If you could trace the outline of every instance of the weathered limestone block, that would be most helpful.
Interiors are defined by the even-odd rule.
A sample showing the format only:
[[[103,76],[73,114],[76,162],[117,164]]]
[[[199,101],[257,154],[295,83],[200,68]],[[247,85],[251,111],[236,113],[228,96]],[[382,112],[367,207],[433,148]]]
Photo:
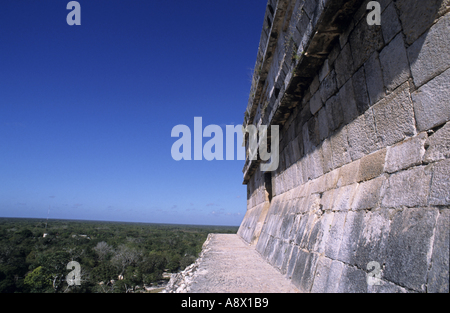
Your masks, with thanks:
[[[426,206],[430,189],[431,172],[428,167],[420,166],[391,175],[389,179],[389,184],[385,196],[382,201],[382,207],[397,207],[406,206],[410,207],[421,206]]]
[[[339,187],[345,186],[356,183],[358,180],[360,165],[360,160],[359,160],[352,162],[343,166],[339,169],[339,173],[337,178],[338,180],[336,186]]]
[[[327,279],[327,286],[325,290],[322,292],[329,293],[337,293],[338,291],[339,282],[341,278],[341,276],[344,266],[345,265],[341,262],[333,260],[331,263]]]
[[[439,213],[437,209],[410,208],[399,211],[395,214],[392,223],[388,243],[385,269],[383,272],[383,277],[399,285],[419,291],[425,291],[425,286],[427,282],[427,271],[430,264],[429,253],[432,247],[432,239],[437,219]]]
[[[339,193],[335,195],[335,201],[334,201],[332,210],[335,211],[347,211],[351,209],[351,207],[356,191],[358,184],[354,184],[342,187],[339,189]]]
[[[343,127],[332,135],[330,138],[331,142],[332,156],[332,160],[333,168],[338,168],[345,164],[351,162],[351,159],[349,151],[350,148],[348,144],[347,131],[347,127]]]
[[[367,292],[370,293],[390,293],[388,294],[397,293],[408,293],[408,290],[404,288],[394,284],[387,281],[381,280],[378,284],[372,285],[368,285],[367,288]]]
[[[334,70],[332,70],[329,75],[326,76],[322,82],[319,89],[322,101],[322,103],[325,103],[331,96],[337,92],[336,78],[336,74]]]
[[[323,169],[324,173],[327,173],[333,170],[332,156],[332,152],[331,141],[332,140],[326,139],[322,142],[321,149],[322,147],[323,159]]]
[[[270,236],[266,247],[263,253],[263,255],[272,265],[274,264],[269,261],[271,261],[277,247],[278,240],[276,237],[272,236]]]
[[[355,100],[357,108],[358,114],[359,115],[363,114],[370,106],[370,101],[368,92],[367,88],[365,72],[364,67],[362,67],[353,75],[352,80],[354,90]]]
[[[400,32],[380,53],[380,59],[383,75],[384,84],[388,91],[392,91],[399,86],[405,82],[410,76],[410,68],[406,52],[405,44],[404,43],[403,36]]]
[[[427,130],[440,125],[450,120],[450,69],[449,69],[429,82],[412,94],[412,98],[414,103],[414,109],[416,116],[417,126],[419,131]]]
[[[381,138],[383,147],[392,145],[402,140],[415,134],[415,126],[414,111],[409,92],[409,83],[407,82],[383,99],[373,107],[374,117],[378,136]]]
[[[328,278],[330,271],[332,260],[328,258],[324,257],[319,257],[317,266],[316,270],[316,274],[313,285],[311,291],[311,293],[325,293],[327,289],[330,284],[333,285],[333,282],[328,282]]]
[[[294,285],[304,292],[310,292],[314,278],[315,270],[319,259],[319,255],[315,253],[309,253],[301,249],[298,252],[298,258],[295,265],[292,276],[292,281]]]
[[[343,112],[344,116],[344,122],[347,124],[354,120],[358,115],[357,107],[354,94],[353,84],[351,79],[350,79],[343,85],[339,92],[339,97]]]
[[[259,205],[247,211],[242,223],[238,231],[238,233],[245,241],[249,243],[252,242],[254,234],[255,229],[257,226],[258,220],[260,215],[263,208],[263,205]]]
[[[398,18],[395,6],[393,2],[391,2],[391,3],[385,10],[382,14],[381,17],[382,22],[381,24],[384,41],[387,45],[402,29]]]
[[[357,160],[366,155],[378,150],[378,140],[377,136],[373,111],[372,109],[368,109],[366,113],[362,115],[357,118],[352,122],[345,127],[348,129],[348,136],[349,152],[352,160]],[[334,147],[333,142],[332,145]]]
[[[313,251],[322,254],[325,252],[326,243],[328,239],[329,235],[329,230],[333,220],[334,214],[333,212],[325,212],[324,214],[316,218],[316,222],[311,233],[310,239],[307,248],[309,251]]]
[[[319,177],[324,174],[323,173],[323,159],[321,147],[319,146],[312,151],[308,159],[309,161],[309,179],[314,179]]]
[[[257,251],[262,255],[264,255],[264,252],[271,237],[267,232],[265,228],[263,228],[261,232],[260,237],[256,245],[256,251]]]
[[[336,188],[338,182],[339,176],[339,169],[334,169],[336,170],[331,171],[324,175],[324,191],[328,191],[328,190]]]
[[[359,239],[356,254],[356,262],[358,267],[365,269],[367,268],[367,264],[373,261],[383,264],[387,257],[386,252],[390,228],[390,210],[384,209],[380,210],[372,210],[365,215],[363,224],[364,226]]]
[[[327,58],[324,63],[321,69],[320,69],[318,77],[319,77],[320,82],[322,82],[326,76],[330,73],[331,69],[332,69],[329,64],[329,60]]]
[[[363,20],[358,23],[350,36],[350,41],[351,51],[353,55],[354,67],[349,68],[353,74],[353,68],[358,69],[370,56],[374,51],[378,51],[382,48],[384,44],[381,27],[376,25],[369,26],[367,21]]]
[[[295,265],[297,259],[299,248],[298,250],[298,246],[293,246],[289,260],[287,265],[286,276],[289,279],[291,279],[294,271]]]
[[[351,267],[345,264],[344,264],[341,275],[338,287],[336,291],[338,293],[367,293],[366,273],[363,271],[354,267]]]
[[[325,256],[326,256],[334,260],[337,259],[340,243],[342,239],[344,229],[345,219],[348,212],[335,212],[334,214],[332,223],[329,229],[329,232],[325,246]]]
[[[317,90],[318,90],[320,85],[319,77],[317,74],[311,83],[310,88],[309,86],[309,90],[311,95],[315,94]]]
[[[359,238],[364,227],[364,222],[365,212],[361,211],[358,212],[350,211],[347,215],[345,223],[344,228],[343,236],[341,241],[339,250],[338,259],[339,260],[351,265],[356,265],[356,254]]]
[[[282,262],[281,268],[280,270],[283,275],[286,275],[288,270],[288,267],[292,251],[294,247],[295,246],[288,244],[290,245],[287,245],[285,254],[284,255],[283,264]]]
[[[281,270],[285,257],[285,255],[287,252],[289,244],[287,242],[280,240],[279,242],[278,240],[278,245],[272,258],[272,264],[279,270]]]
[[[422,161],[425,151],[424,145],[427,138],[427,133],[420,133],[419,135],[395,145],[387,148],[386,162],[385,167],[385,172],[391,173],[417,165],[422,164]]]
[[[450,158],[450,122],[447,122],[444,126],[426,140],[425,145],[426,151],[423,160],[428,163],[448,158]]]
[[[349,79],[350,79],[354,72],[353,67],[353,60],[351,51],[350,44],[346,44],[335,61],[336,80],[337,84],[337,88],[341,88],[342,85]]]
[[[315,275],[315,270],[317,266],[319,255],[316,253],[308,253],[303,272],[301,276],[301,280],[299,286],[302,290],[306,292],[310,292]],[[293,278],[293,281],[295,285],[295,278]]]
[[[354,21],[352,20],[345,31],[339,36],[339,40],[340,48],[342,49],[348,41],[349,36],[353,30],[355,25]]]
[[[304,150],[305,154],[310,152],[317,147],[320,143],[319,126],[317,117],[312,117],[314,118],[309,119],[307,123],[303,126],[302,132],[303,138]]]
[[[294,267],[293,268],[292,275],[291,279],[293,284],[297,287],[300,288],[300,286],[303,274],[307,260],[310,254],[302,249],[298,249],[297,256]]]
[[[328,137],[329,133],[328,118],[327,113],[325,108],[323,108],[319,111],[318,116],[319,132],[320,140],[322,141],[326,138]]]
[[[319,91],[312,96],[312,97],[310,101],[310,106],[311,114],[315,114],[322,108],[323,104],[321,95]]]
[[[297,185],[299,185],[299,186],[303,184],[304,183],[302,173],[303,169],[302,168],[302,164],[301,160],[300,160],[296,162],[297,174]]]
[[[311,212],[306,215],[303,217],[304,223],[301,223],[301,229],[299,226],[299,230],[301,230],[302,234],[297,234],[296,242],[299,242],[299,247],[303,249],[307,249],[309,243],[311,231],[316,223],[317,215],[312,212]],[[312,245],[314,245],[314,242],[312,242]],[[320,204],[320,199],[319,202]]]
[[[301,158],[302,154],[302,152],[300,146],[301,146],[299,141],[299,137],[296,137],[291,143],[292,147],[292,151],[293,161],[295,163]]]
[[[369,155],[363,157],[360,161],[360,166],[357,181],[359,182],[363,181],[370,180],[382,174],[384,169],[385,163],[386,153],[386,149],[382,149]]]
[[[437,223],[434,237],[431,267],[428,274],[428,279],[427,292],[436,293],[449,293],[449,236],[450,214],[450,210],[441,210]]]
[[[323,175],[319,177],[310,182],[310,193],[311,195],[314,194],[322,193],[324,190],[324,175]]]
[[[378,52],[374,52],[366,62],[364,65],[364,69],[367,74],[366,75],[367,88],[369,96],[370,101],[370,105],[374,105],[376,103],[385,96],[385,92],[383,80],[383,75],[380,63],[379,56]]]
[[[450,29],[450,14],[448,14],[440,20],[428,31],[412,44],[408,49],[408,55],[411,66],[411,70],[415,85],[419,87],[434,77],[450,67],[450,49],[447,48],[450,46],[450,35],[448,30]],[[433,0],[434,3],[439,0]],[[415,0],[418,2],[422,3],[421,1]],[[408,3],[408,0],[403,1]]]
[[[322,195],[321,203],[322,205],[322,209],[325,211],[331,211],[333,207],[333,203],[335,198],[335,193],[337,194],[339,191],[339,189],[330,189],[332,190],[325,191]]]
[[[376,208],[379,206],[381,199],[384,194],[385,190],[385,184],[387,180],[385,176],[382,176],[360,184],[359,185],[354,198],[351,209],[354,210],[362,210]]]
[[[430,205],[450,205],[450,159],[446,159],[438,162],[433,165],[433,174],[430,193]]]
[[[326,102],[326,109],[328,120],[328,124],[330,133],[334,131],[340,127],[344,122],[344,118],[343,111],[341,106],[340,99],[338,95],[336,95],[332,97]]]
[[[429,28],[436,18],[438,18],[443,8],[446,4],[447,0],[428,0],[425,2],[421,0],[396,0],[396,5],[400,13],[400,17],[403,27],[403,31],[406,36],[406,43],[411,44]]]

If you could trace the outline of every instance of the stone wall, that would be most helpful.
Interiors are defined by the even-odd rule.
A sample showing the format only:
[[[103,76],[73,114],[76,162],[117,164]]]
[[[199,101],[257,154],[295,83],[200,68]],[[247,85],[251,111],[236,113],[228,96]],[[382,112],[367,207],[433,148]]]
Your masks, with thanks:
[[[259,161],[246,160],[243,179],[248,191],[247,211],[238,233],[246,241],[255,245],[258,252],[304,292],[449,292],[450,136],[450,5],[448,0],[381,0],[381,26],[369,26],[366,18],[368,1],[354,0],[269,0],[266,13],[245,122],[256,125],[280,125],[280,164],[276,172],[260,172]],[[369,262],[378,262],[381,280],[374,284],[367,284],[367,277],[378,272]]]

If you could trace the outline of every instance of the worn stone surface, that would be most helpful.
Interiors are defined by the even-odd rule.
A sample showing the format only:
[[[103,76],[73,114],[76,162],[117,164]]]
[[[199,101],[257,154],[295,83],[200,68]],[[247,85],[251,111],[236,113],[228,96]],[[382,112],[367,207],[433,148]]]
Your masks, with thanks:
[[[426,2],[419,0],[399,0],[395,2],[400,13],[400,17],[403,27],[403,31],[406,35],[407,43],[411,44],[431,26],[435,19],[439,17],[439,14],[446,1],[442,0],[427,0]]]
[[[255,99],[251,99],[252,113],[261,111],[260,105],[268,99],[275,104],[270,121],[283,127],[280,136],[280,166],[273,176],[272,183],[276,195],[270,203],[265,197],[263,174],[257,168],[245,175],[244,182],[249,184],[248,212],[242,224],[242,233],[254,233],[261,226],[260,236],[256,244],[256,251],[302,292],[448,292],[448,221],[450,202],[449,113],[450,67],[448,50],[450,0],[433,0],[429,3],[412,0],[410,9],[407,0],[380,0],[382,11],[382,26],[367,26],[367,1],[355,1],[362,6],[351,8],[351,2],[298,0],[291,3],[283,0],[273,3],[282,22],[276,22],[269,41],[277,41],[278,46],[268,51],[259,49],[258,63],[276,53],[276,58],[263,66]],[[284,64],[285,39],[291,12],[288,4],[295,5],[296,10],[303,6],[302,25],[293,37],[301,53],[290,67]],[[374,261],[381,265],[381,281],[379,285],[368,284],[367,278],[374,268],[367,265]],[[281,67],[284,84],[276,98],[272,98],[272,87],[280,83],[276,79]],[[256,218],[265,200],[270,208],[262,225]],[[262,123],[256,115],[252,123]]]
[[[370,106],[370,103],[365,74],[364,67],[362,67],[353,75],[352,80],[354,91],[355,100],[357,109],[359,115],[363,114]]]
[[[373,111],[372,109],[368,109],[366,113],[362,115],[355,119],[352,123],[347,125],[348,131],[348,138],[349,152],[352,160],[356,160],[377,150],[378,148],[378,141]]]
[[[332,260],[328,258],[324,257],[320,257],[318,261],[314,283],[311,290],[312,293],[322,293],[326,292],[330,282],[328,282],[328,278],[331,266]]]
[[[420,133],[420,134],[412,138],[395,145],[387,148],[386,162],[385,167],[385,171],[391,173],[417,165],[422,164],[422,161],[425,151],[424,145],[427,138],[427,133]]]
[[[349,44],[347,44],[341,51],[335,62],[335,66],[336,76],[337,87],[340,88],[347,80],[351,78],[353,71],[353,60],[352,55]]]
[[[336,291],[338,293],[367,293],[366,273],[359,269],[345,265],[344,264],[338,287]]]
[[[450,35],[448,31],[450,28],[450,14],[448,14],[437,22],[430,30],[425,33],[408,48],[408,56],[411,66],[411,70],[415,86],[419,87],[434,77],[450,67],[450,52],[448,48],[450,45]]]
[[[385,197],[383,199],[382,206],[387,207],[397,207],[406,206],[410,207],[419,206],[426,206],[428,203],[428,196],[430,188],[431,172],[428,167],[421,166],[408,170],[393,174],[390,176]]]
[[[344,122],[344,118],[343,111],[341,105],[340,98],[336,95],[332,97],[326,102],[326,110],[328,119],[328,123],[330,132],[332,132],[339,128]]]
[[[324,79],[321,84],[319,89],[322,101],[324,103],[334,94],[337,92],[336,78],[336,74],[334,70],[332,70]]]
[[[273,293],[300,292],[297,288],[279,272],[260,257],[253,247],[243,242],[237,235],[221,234],[211,234],[203,249],[202,254],[193,267],[193,274],[183,290],[177,292],[204,293]],[[168,291],[178,291],[173,286],[169,283]],[[185,282],[186,278],[178,277],[181,280]],[[176,283],[176,285],[181,287],[182,283]]]
[[[385,184],[387,180],[385,176],[384,176],[359,184],[357,189],[355,195],[351,208],[353,210],[362,210],[376,208],[380,205],[381,199],[384,194],[385,190]]]
[[[337,259],[347,264],[356,265],[356,253],[358,245],[359,238],[363,229],[364,225],[364,219],[365,213],[360,211],[360,212],[349,211],[346,218],[343,235],[339,249],[339,253]]]
[[[377,177],[382,174],[384,169],[386,156],[386,149],[382,149],[364,157],[360,161],[360,166],[357,181],[359,182],[369,180]]]
[[[427,291],[434,293],[449,293],[449,287],[449,239],[450,209],[441,210],[437,223],[434,237],[431,267],[428,274],[428,280]]]
[[[325,108],[323,108],[319,111],[318,116],[319,132],[320,140],[322,141],[326,138],[327,138],[329,134],[329,130],[328,119],[327,113]]]
[[[381,16],[382,23],[381,24],[383,35],[384,41],[387,45],[402,29],[396,10],[394,2],[391,2],[384,11]]]
[[[355,28],[350,36],[350,44],[354,62],[354,68],[359,68],[370,56],[375,51],[379,51],[384,44],[381,27],[376,25],[369,26],[366,20],[361,20]]]
[[[327,140],[324,140],[321,147],[322,147],[323,159],[323,169],[324,173],[327,173],[333,170],[332,153],[331,140]]]
[[[351,207],[355,194],[358,184],[351,184],[353,185],[348,185],[340,188],[338,193],[336,194],[335,195],[335,201],[334,201],[332,210],[335,211],[347,211],[351,209]]]
[[[321,108],[323,105],[323,104],[320,92],[316,92],[312,97],[310,101],[310,108],[311,112],[313,115],[317,113]]]
[[[343,112],[344,116],[344,123],[348,124],[352,121],[358,116],[358,112],[355,98],[352,80],[350,79],[343,85],[339,92],[339,97]]]
[[[379,137],[382,141],[382,146],[390,146],[406,138],[414,135],[416,131],[415,126],[414,111],[409,92],[409,83],[407,82],[383,99],[373,107],[374,117],[376,125],[376,131]]]
[[[393,219],[389,236],[385,269],[383,272],[383,277],[402,286],[418,291],[426,291],[425,288],[427,281],[427,270],[430,263],[429,256],[432,246],[433,230],[436,224],[437,218],[439,213],[437,209],[410,208],[396,213]]]
[[[434,164],[432,170],[433,174],[431,186],[430,197],[430,205],[450,205],[450,178],[449,180],[450,173],[450,159],[444,160],[438,162]]]
[[[419,131],[427,130],[443,124],[448,121],[450,121],[450,101],[447,100],[450,99],[450,69],[446,71],[429,82],[412,94],[417,125]]]
[[[358,160],[353,162],[352,162],[343,166],[339,169],[339,174],[338,174],[336,186],[339,187],[345,186],[356,183],[358,179],[360,165],[360,161]]]
[[[358,246],[356,252],[356,263],[359,268],[366,268],[368,263],[374,261],[383,264],[387,257],[387,247],[390,229],[391,220],[391,214],[390,210],[372,210],[365,215],[363,224],[365,228],[361,231],[361,235],[358,241]]]
[[[450,158],[450,122],[447,122],[444,126],[426,140],[425,145],[426,151],[423,160],[428,163],[448,158]]]
[[[332,160],[333,168],[338,168],[352,161],[349,153],[348,136],[346,126],[338,131],[333,134],[330,138],[331,142],[332,154]]]
[[[385,96],[385,92],[383,80],[383,75],[380,63],[379,56],[378,52],[374,52],[366,62],[364,66],[365,71],[370,74],[366,76],[367,88],[371,106],[377,102]]]
[[[329,232],[326,243],[325,250],[325,256],[335,260],[338,256],[340,243],[343,235],[344,226],[345,222],[345,218],[348,212],[335,212],[333,216],[333,221],[329,228]]]
[[[400,32],[382,51],[380,54],[380,59],[383,75],[384,83],[388,91],[392,91],[399,86],[405,82],[410,76],[410,69],[405,46],[403,39],[403,36]]]

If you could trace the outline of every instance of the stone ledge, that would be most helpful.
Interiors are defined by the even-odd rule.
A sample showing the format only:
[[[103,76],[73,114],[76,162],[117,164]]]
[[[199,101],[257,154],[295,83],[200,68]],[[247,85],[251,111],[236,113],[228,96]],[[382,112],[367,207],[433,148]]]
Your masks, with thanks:
[[[265,261],[256,251],[254,247],[247,244],[237,235],[233,234],[210,234],[204,245],[202,252],[198,260],[192,265],[185,270],[173,276],[165,292],[186,293],[297,293],[300,292],[294,285],[272,266]]]

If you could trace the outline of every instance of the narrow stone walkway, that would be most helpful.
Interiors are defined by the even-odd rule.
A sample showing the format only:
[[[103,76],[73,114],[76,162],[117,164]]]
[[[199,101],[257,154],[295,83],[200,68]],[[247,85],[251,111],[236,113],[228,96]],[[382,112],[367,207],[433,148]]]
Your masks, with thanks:
[[[255,249],[255,247],[247,244],[236,234],[212,234],[209,242],[204,246],[203,255],[193,276],[192,282],[190,285],[189,292],[194,293],[291,293],[300,291],[294,285],[279,272],[262,258]]]

